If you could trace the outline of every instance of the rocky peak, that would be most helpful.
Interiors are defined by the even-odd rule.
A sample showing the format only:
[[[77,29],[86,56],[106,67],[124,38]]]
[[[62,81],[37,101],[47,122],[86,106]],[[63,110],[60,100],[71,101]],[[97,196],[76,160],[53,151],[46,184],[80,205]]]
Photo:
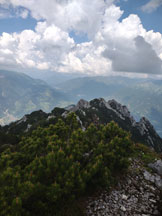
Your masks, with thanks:
[[[148,143],[148,145],[157,151],[160,152],[162,151],[162,140],[159,136],[155,130],[153,126],[149,121],[147,118],[143,117],[142,117],[139,122],[135,122],[137,123],[132,126],[137,130],[141,137],[143,137],[143,140],[145,140],[145,143]]]
[[[80,109],[85,108],[89,108],[90,107],[89,102],[83,99],[80,99],[76,106],[78,106],[76,107]]]
[[[130,112],[126,106],[124,104],[124,106],[119,103],[113,99],[111,100],[109,100],[108,103],[112,110],[113,110],[121,115],[123,116],[121,117],[128,118],[131,120],[132,124],[136,122],[135,121],[133,117],[134,116],[131,116]]]
[[[85,100],[81,99],[77,104],[76,106],[70,107],[71,108],[67,110],[73,111],[77,111],[79,109],[84,109],[93,108],[93,107],[97,109],[103,108],[103,107],[116,113],[118,116],[119,117],[124,120],[127,118],[128,118],[131,123],[131,124],[135,124],[136,122],[132,116],[131,115],[127,107],[122,105],[113,99],[114,100],[110,100],[107,102],[102,98],[97,98],[99,99],[94,99],[89,102]]]
[[[68,110],[66,107],[66,110],[73,112],[75,112],[80,109],[86,109],[90,107],[90,106],[89,102],[83,99],[80,99],[76,106],[71,105],[70,107],[69,105]]]
[[[142,136],[148,134],[150,129],[153,129],[154,131],[154,129],[150,122],[149,123],[149,119],[148,121],[145,117],[142,117],[139,122],[136,123],[136,127],[137,127]]]
[[[17,125],[23,123],[21,122],[26,122],[27,120],[27,115],[24,115],[21,119],[16,122]]]
[[[147,131],[149,129],[150,131],[150,129],[155,131],[154,127],[153,126],[150,122],[146,117],[142,117],[140,120],[139,125],[144,128],[147,128]]]
[[[127,107],[122,105],[113,99],[114,100],[109,100],[108,103],[110,105],[111,109],[112,109],[118,112],[124,117],[128,117],[128,118],[132,117],[130,114],[130,112]]]
[[[108,105],[106,101],[104,100],[106,99],[100,98],[96,98],[98,99],[94,99],[90,101],[90,106],[93,107],[97,107],[95,108],[106,106]]]

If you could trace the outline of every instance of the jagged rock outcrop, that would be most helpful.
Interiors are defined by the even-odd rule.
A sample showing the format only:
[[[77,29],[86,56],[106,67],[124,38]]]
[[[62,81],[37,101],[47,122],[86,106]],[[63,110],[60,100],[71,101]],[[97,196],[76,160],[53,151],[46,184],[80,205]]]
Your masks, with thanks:
[[[85,100],[81,99],[77,104],[76,107],[79,109],[85,108],[89,108],[90,106],[89,102]]]
[[[134,118],[132,117],[134,116],[131,116],[130,112],[126,106],[123,106],[119,103],[113,99],[114,100],[109,100],[108,103],[110,106],[112,110],[113,108],[114,112],[115,112],[121,115],[120,116],[120,117],[126,119],[124,118],[129,118],[133,126],[136,122]]]
[[[156,132],[154,128],[150,122],[149,121],[149,120],[144,117],[142,118],[141,118],[139,122],[137,122],[135,126],[145,141],[146,142],[148,143],[150,147],[155,148],[154,143],[156,143],[156,150],[161,149],[161,142],[159,138],[159,136]]]

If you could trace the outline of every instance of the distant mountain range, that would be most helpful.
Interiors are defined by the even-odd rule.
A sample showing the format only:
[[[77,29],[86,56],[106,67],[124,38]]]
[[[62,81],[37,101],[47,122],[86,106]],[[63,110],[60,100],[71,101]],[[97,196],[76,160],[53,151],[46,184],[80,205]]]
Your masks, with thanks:
[[[7,71],[0,71],[0,124],[2,125],[20,118],[24,115],[30,113],[35,110],[42,110],[49,113],[54,107],[65,107],[70,104],[75,104],[79,100],[83,98],[86,100],[90,100],[101,97],[107,100],[114,99],[127,106],[137,121],[143,116],[148,118],[154,126],[160,136],[162,137],[162,80],[144,79],[121,77],[102,77],[83,77],[70,79],[78,75],[68,75],[64,74],[59,77],[59,73],[49,74],[46,78],[47,83],[41,80],[30,77],[22,73],[11,72]],[[43,73],[41,78],[45,80],[45,73]]]
[[[75,103],[82,98],[89,100],[93,99],[97,97],[102,97],[107,100],[114,99],[127,106],[138,121],[142,116],[147,117],[152,123],[160,135],[162,136],[162,80],[144,79],[131,78],[123,77],[85,77],[81,78],[72,79],[58,85],[56,86],[62,91],[67,93],[71,99]]]
[[[54,106],[66,106],[69,100],[65,94],[49,86],[43,81],[36,79],[34,79],[22,73],[13,72],[7,71],[2,71],[1,69],[0,74],[0,124],[2,125],[10,122],[22,117],[23,115],[31,112],[35,110],[41,109],[47,112],[51,111]]]

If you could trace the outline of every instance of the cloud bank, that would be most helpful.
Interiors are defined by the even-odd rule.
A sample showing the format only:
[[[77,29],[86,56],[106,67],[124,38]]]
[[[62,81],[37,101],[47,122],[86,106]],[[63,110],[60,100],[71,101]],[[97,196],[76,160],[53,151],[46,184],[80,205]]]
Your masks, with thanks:
[[[124,12],[110,0],[93,0],[93,5],[91,0],[45,0],[29,0],[0,0],[0,6],[10,11],[10,9],[15,10],[16,16],[20,16],[24,19],[31,16],[38,21],[35,30],[25,30],[19,33],[15,32],[10,34],[4,32],[0,37],[0,67],[5,69],[12,68],[30,69],[47,70],[69,73],[73,73],[77,72],[85,74],[96,75],[103,75],[110,74],[114,71],[125,72],[131,72],[159,74],[162,73],[162,36],[159,32],[146,31],[142,25],[140,18],[136,14],[131,14],[120,22],[121,17]],[[82,43],[78,43],[69,35],[72,31],[76,34],[86,34],[89,40]]]

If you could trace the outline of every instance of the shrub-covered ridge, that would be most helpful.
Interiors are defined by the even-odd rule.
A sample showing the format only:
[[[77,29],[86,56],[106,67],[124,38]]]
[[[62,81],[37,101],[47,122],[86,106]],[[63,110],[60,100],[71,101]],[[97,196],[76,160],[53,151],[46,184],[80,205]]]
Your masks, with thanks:
[[[92,124],[84,131],[79,127],[78,122],[74,113],[70,113],[64,121],[59,119],[57,123],[46,128],[42,128],[38,127],[30,136],[23,137],[15,149],[7,149],[1,154],[0,163],[0,215],[12,215],[16,216],[21,215],[57,215],[65,204],[85,193],[88,188],[94,188],[99,185],[107,188],[113,183],[113,177],[116,173],[120,173],[126,170],[129,165],[129,158],[133,151],[133,144],[130,138],[130,134],[118,127],[116,123],[112,122],[105,126],[101,125],[97,127]]]

